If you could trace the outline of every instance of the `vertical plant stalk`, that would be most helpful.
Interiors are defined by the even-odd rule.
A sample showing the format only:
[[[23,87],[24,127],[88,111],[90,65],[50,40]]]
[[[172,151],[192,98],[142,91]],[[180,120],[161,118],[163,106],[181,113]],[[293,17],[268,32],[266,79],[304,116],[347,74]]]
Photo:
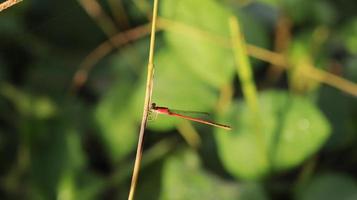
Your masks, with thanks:
[[[182,122],[176,125],[176,129],[177,128],[179,132],[185,140],[192,148],[196,149],[200,146],[202,142],[200,136],[192,125],[192,124],[185,120],[182,121]]]
[[[154,64],[154,54],[155,40],[156,26],[156,22],[158,10],[158,0],[154,0],[153,13],[151,33],[150,43],[150,47],[148,65],[147,77],[146,90],[144,105],[142,120],[140,130],[138,142],[136,155],[132,178],[129,194],[128,200],[133,200],[137,183],[142,157],[143,146],[145,129],[147,124],[148,115],[150,107],[153,87]]]
[[[236,62],[237,70],[240,81],[242,85],[243,94],[246,101],[249,107],[251,112],[256,113],[259,111],[257,94],[255,85],[253,80],[251,67],[249,59],[246,48],[244,36],[242,34],[239,26],[238,21],[235,17],[230,17],[230,27],[232,39],[232,46]]]
[[[23,0],[8,0],[0,4],[0,12],[18,3],[22,1]]]
[[[278,20],[275,28],[274,49],[277,52],[284,56],[286,55],[289,46],[291,42],[291,38],[292,36],[291,34],[292,24],[291,20],[285,15],[283,14],[278,17]],[[279,80],[283,73],[285,69],[281,67],[272,64],[272,65],[269,66],[267,73],[267,80],[269,84],[271,84],[275,83]]]
[[[257,139],[257,145],[259,149],[263,156],[262,162],[267,165],[268,163],[268,158],[267,154],[264,140],[264,136],[261,131],[262,129],[260,125],[260,120],[261,121],[259,113],[260,112],[257,94],[257,90],[253,79],[251,67],[247,51],[246,43],[244,37],[240,28],[238,20],[233,16],[229,20],[231,35],[231,43],[236,63],[238,76],[242,85],[243,95],[246,102],[253,117],[251,122],[257,124],[255,131]]]

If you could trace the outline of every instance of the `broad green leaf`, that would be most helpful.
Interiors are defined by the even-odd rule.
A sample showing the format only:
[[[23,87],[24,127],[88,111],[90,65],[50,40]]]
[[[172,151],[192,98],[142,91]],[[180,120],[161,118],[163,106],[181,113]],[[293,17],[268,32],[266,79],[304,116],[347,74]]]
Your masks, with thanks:
[[[333,174],[329,174],[319,175],[311,180],[303,189],[299,190],[298,196],[297,200],[352,200],[357,199],[357,184],[355,180],[348,176],[339,174]]]
[[[30,152],[31,163],[30,161],[31,182],[33,186],[33,189],[29,195],[34,199],[52,199],[59,195],[75,195],[76,186],[72,175],[80,171],[85,166],[85,159],[78,133],[71,128],[64,122],[56,121],[53,123],[43,124],[31,122],[26,124],[26,128],[23,134],[27,134],[31,135],[29,143]]]
[[[120,82],[110,90],[100,102],[96,109],[95,116],[99,126],[101,135],[109,151],[112,161],[118,161],[130,152],[132,151],[135,145],[137,137],[137,123],[135,114],[133,114],[130,108],[130,103],[132,94],[132,87],[129,87],[131,81],[124,81]]]
[[[328,137],[330,132],[329,124],[320,111],[307,99],[298,96],[290,95],[284,92],[275,91],[271,91],[260,94],[260,121],[255,120],[244,102],[235,102],[231,109],[222,120],[229,122],[234,126],[232,132],[228,134],[222,130],[217,130],[216,136],[219,153],[224,165],[229,172],[236,177],[247,179],[257,179],[261,178],[272,170],[277,171],[288,169],[298,165],[321,148]]]
[[[198,156],[193,151],[182,151],[184,152],[177,153],[170,157],[166,160],[163,169],[162,189],[160,199],[163,200],[186,200],[201,199],[214,200],[218,199],[225,200],[229,200],[238,199],[239,193],[239,185],[221,180],[216,176],[204,170],[201,166]]]
[[[212,108],[218,97],[218,92],[200,80],[198,76],[194,74],[192,74],[189,68],[181,63],[173,52],[169,49],[158,52],[156,59],[156,68],[154,80],[154,86],[153,101],[164,106],[174,107],[184,109],[204,110]]]
[[[211,85],[217,88],[230,81],[233,70],[233,59],[232,54],[229,48],[229,31],[228,22],[229,16],[233,14],[217,2],[212,0],[207,0],[203,3],[199,0],[182,0],[178,1],[163,1],[160,8],[162,17],[174,21],[168,25],[176,29],[165,31],[165,38],[171,50],[183,61],[181,65],[187,65],[191,71]],[[176,22],[184,26],[175,26]],[[214,39],[215,36],[221,39]],[[214,35],[213,38],[208,35]],[[192,27],[187,29],[187,26]],[[222,37],[224,41],[222,42]]]
[[[209,199],[232,200],[238,199],[243,200],[266,200],[268,199],[264,190],[260,184],[251,182],[252,183],[243,183],[239,184],[222,179],[202,168],[198,155],[191,151],[185,150],[172,154],[165,162],[163,168],[163,180],[162,178],[163,187],[160,200],[179,200],[202,199]]]

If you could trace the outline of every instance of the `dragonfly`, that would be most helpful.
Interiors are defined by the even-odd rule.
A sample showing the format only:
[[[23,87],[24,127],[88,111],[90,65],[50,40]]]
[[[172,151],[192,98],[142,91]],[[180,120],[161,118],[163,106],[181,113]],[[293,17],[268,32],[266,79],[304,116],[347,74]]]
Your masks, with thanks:
[[[150,111],[156,114],[161,114],[175,117],[182,118],[187,120],[194,121],[200,123],[209,125],[227,130],[231,130],[231,127],[227,125],[221,124],[207,120],[199,118],[188,116],[191,114],[202,114],[207,115],[209,114],[204,112],[190,111],[174,110],[167,107],[162,107],[158,106],[157,107],[155,103],[152,103]]]

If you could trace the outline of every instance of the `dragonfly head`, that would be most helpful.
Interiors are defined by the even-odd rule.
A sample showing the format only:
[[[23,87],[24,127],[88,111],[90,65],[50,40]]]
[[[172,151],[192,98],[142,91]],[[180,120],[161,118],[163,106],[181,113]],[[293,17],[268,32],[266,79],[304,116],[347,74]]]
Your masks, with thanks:
[[[150,109],[155,109],[156,107],[156,103],[152,103]]]

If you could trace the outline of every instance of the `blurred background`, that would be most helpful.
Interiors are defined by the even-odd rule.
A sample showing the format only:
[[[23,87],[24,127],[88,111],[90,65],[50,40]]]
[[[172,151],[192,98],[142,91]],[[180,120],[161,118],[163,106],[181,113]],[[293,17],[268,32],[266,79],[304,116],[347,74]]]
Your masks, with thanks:
[[[155,53],[155,70],[153,99],[158,105],[178,109],[210,112],[212,120],[232,126],[232,132],[162,115],[150,122],[146,133],[142,165],[135,199],[188,200],[192,199],[257,200],[326,200],[357,199],[357,3],[352,0],[169,0],[160,0],[157,37]],[[153,0],[89,0],[57,1],[34,0],[21,2],[0,13],[0,199],[127,199],[143,107],[149,44],[150,23]]]

